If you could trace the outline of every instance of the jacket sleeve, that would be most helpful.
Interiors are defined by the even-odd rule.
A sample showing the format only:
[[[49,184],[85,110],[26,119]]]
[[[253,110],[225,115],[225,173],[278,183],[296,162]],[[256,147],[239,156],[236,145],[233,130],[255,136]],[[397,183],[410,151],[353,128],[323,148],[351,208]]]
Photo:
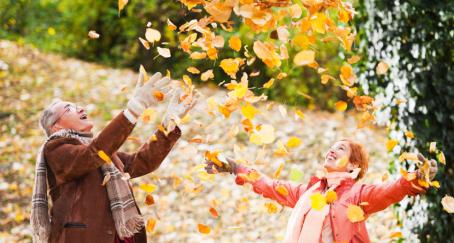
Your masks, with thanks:
[[[55,176],[57,185],[70,181],[82,176],[91,171],[99,167],[106,162],[98,156],[98,151],[102,150],[110,157],[118,150],[132,131],[134,127],[134,124],[130,123],[123,114],[123,112],[118,115],[96,136],[89,145],[81,144],[79,140],[71,138],[60,138],[49,141],[45,146],[44,153],[47,163]]]
[[[163,132],[158,130],[155,134],[157,139],[149,142],[142,145],[138,152],[130,154],[122,152],[117,153],[119,157],[125,165],[124,170],[126,172],[133,178],[139,177],[149,173],[157,169],[168,154],[174,145],[181,135],[181,131],[177,125],[175,129],[166,136]]]
[[[360,193],[360,202],[366,202],[364,207],[362,206],[365,213],[370,215],[374,213],[385,209],[391,205],[399,202],[407,195],[411,196],[415,196],[422,193],[425,193],[425,189],[419,186],[417,180],[408,181],[402,177],[397,180],[392,182],[375,185],[362,185]]]
[[[293,208],[296,204],[299,198],[304,192],[307,187],[302,184],[296,185],[286,181],[272,179],[262,174],[258,174],[261,176],[256,180],[251,180],[251,176],[246,176],[249,174],[258,172],[253,169],[248,168],[244,166],[240,166],[237,170],[237,176],[235,181],[238,185],[242,185],[246,183],[250,183],[253,187],[254,192],[263,196],[266,198],[272,199],[285,206]]]

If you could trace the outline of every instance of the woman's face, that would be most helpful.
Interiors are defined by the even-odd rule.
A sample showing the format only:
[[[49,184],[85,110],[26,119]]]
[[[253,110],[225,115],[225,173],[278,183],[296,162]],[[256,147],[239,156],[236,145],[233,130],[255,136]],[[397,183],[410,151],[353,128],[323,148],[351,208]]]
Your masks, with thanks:
[[[349,160],[351,152],[350,145],[348,141],[340,140],[342,141],[338,141],[332,145],[325,156],[324,168],[329,172],[347,172],[357,167],[352,165]]]

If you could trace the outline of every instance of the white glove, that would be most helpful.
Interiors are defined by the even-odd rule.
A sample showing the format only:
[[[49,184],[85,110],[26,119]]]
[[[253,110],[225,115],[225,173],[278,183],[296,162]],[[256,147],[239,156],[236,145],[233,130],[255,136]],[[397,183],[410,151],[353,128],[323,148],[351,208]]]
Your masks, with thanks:
[[[173,130],[176,124],[194,107],[197,102],[199,95],[198,93],[194,94],[194,90],[191,90],[189,94],[182,94],[181,90],[175,90],[170,100],[167,110],[166,114],[163,120],[163,126],[169,131]],[[180,102],[180,97],[182,99]]]
[[[145,109],[158,102],[158,101],[154,93],[158,91],[164,94],[164,98],[171,90],[170,83],[170,79],[167,77],[162,77],[161,73],[157,72],[146,82],[143,81],[144,75],[140,72],[137,83],[132,96],[127,104],[127,108],[124,113],[127,118],[134,124],[138,117],[142,114]]]

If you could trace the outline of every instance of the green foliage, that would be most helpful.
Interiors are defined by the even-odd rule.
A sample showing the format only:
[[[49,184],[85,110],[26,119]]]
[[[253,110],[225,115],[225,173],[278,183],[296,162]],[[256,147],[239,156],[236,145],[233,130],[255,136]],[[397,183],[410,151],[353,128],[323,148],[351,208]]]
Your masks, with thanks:
[[[363,0],[360,4],[360,16],[357,22],[361,31],[363,43],[363,56],[367,57],[362,64],[363,80],[369,81],[362,86],[373,94],[377,94],[383,98],[385,105],[390,105],[392,109],[383,112],[390,114],[392,131],[402,133],[407,129],[414,132],[416,138],[412,141],[407,140],[404,150],[411,150],[416,149],[428,155],[429,142],[437,141],[437,148],[445,152],[446,158],[446,166],[440,165],[439,173],[435,179],[441,181],[441,186],[439,190],[430,189],[426,197],[421,200],[427,200],[427,220],[423,220],[414,225],[413,229],[417,231],[421,242],[454,242],[454,232],[452,228],[454,217],[444,211],[440,202],[443,195],[454,195],[454,54],[454,2],[449,0],[431,1],[416,0],[412,1],[391,1]],[[374,71],[376,64],[383,59],[387,60],[391,67],[390,72],[384,76],[377,76]],[[406,209],[410,215],[417,215],[421,209],[415,207]],[[397,105],[393,104],[398,99],[404,98],[408,100],[407,104]],[[435,154],[431,154],[431,158],[436,158]]]
[[[189,66],[197,66],[203,71],[210,69],[214,69],[215,78],[214,83],[219,83],[231,80],[223,71],[216,67],[224,57],[240,56],[228,47],[228,38],[233,35],[239,35],[243,42],[242,52],[245,51],[244,44],[248,45],[248,51],[253,52],[252,45],[258,34],[253,32],[250,28],[244,25],[233,33],[219,31],[226,41],[225,49],[219,52],[219,57],[216,61],[198,60],[190,60],[187,54],[178,49],[179,37],[167,28],[166,22],[167,18],[179,26],[192,19],[201,17],[200,13],[188,13],[187,9],[177,1],[165,1],[151,0],[129,1],[125,9],[119,14],[116,1],[76,0],[9,0],[0,2],[0,38],[10,39],[23,43],[29,43],[43,50],[60,53],[85,60],[101,63],[116,67],[124,67],[138,69],[139,64],[143,64],[151,72],[170,70],[174,77],[181,77]],[[292,59],[284,60],[280,69],[268,70],[260,60],[256,60],[251,66],[246,67],[246,71],[260,71],[260,76],[250,78],[251,87],[256,87],[255,91],[261,93],[261,86],[280,72],[285,72],[289,75],[284,80],[276,80],[274,87],[265,92],[270,98],[291,105],[300,105],[333,109],[335,101],[342,97],[343,91],[333,85],[321,85],[319,75],[316,70],[306,67],[293,67]],[[157,57],[156,44],[147,52],[139,42],[137,37],[143,37],[148,20],[152,24],[152,28],[158,29],[162,34],[161,42],[168,42],[167,47],[171,49],[172,57],[168,59]],[[338,43],[321,43],[316,46],[317,52],[317,60],[321,66],[329,69],[331,75],[336,76],[343,59],[338,56],[339,48]],[[101,35],[99,39],[89,39],[87,35],[90,30],[94,30]],[[270,38],[270,33],[260,33],[261,37]],[[190,75],[197,82],[201,80],[195,75]],[[239,23],[240,19],[233,17],[233,21]],[[290,57],[296,54],[291,52]]]

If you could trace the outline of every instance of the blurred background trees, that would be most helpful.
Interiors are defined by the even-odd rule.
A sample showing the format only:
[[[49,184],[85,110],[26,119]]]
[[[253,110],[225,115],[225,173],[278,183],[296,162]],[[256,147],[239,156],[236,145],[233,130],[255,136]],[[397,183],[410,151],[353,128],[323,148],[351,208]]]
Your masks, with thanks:
[[[439,191],[429,190],[428,195],[415,205],[403,208],[410,217],[419,215],[420,221],[416,221],[412,218],[407,226],[418,232],[420,242],[454,242],[454,232],[452,228],[454,221],[453,215],[445,213],[440,202],[443,196],[454,194],[454,107],[454,2],[449,0],[431,1],[416,0],[410,1],[396,1],[362,0],[359,4],[360,15],[356,23],[361,32],[363,64],[361,72],[363,88],[382,102],[387,108],[380,111],[376,114],[391,128],[390,137],[400,141],[407,140],[401,145],[402,150],[394,150],[397,154],[402,151],[416,149],[428,155],[429,143],[433,141],[437,143],[437,148],[445,152],[446,160],[446,167],[440,167],[440,172],[436,178],[441,184]],[[381,60],[386,60],[390,65],[390,70],[387,75],[382,76],[376,75],[375,69],[377,64]],[[410,139],[404,136],[405,131],[414,131],[415,139]],[[432,159],[442,154],[433,153]],[[406,103],[400,103],[401,99],[406,99]],[[393,173],[398,173],[391,166]]]

